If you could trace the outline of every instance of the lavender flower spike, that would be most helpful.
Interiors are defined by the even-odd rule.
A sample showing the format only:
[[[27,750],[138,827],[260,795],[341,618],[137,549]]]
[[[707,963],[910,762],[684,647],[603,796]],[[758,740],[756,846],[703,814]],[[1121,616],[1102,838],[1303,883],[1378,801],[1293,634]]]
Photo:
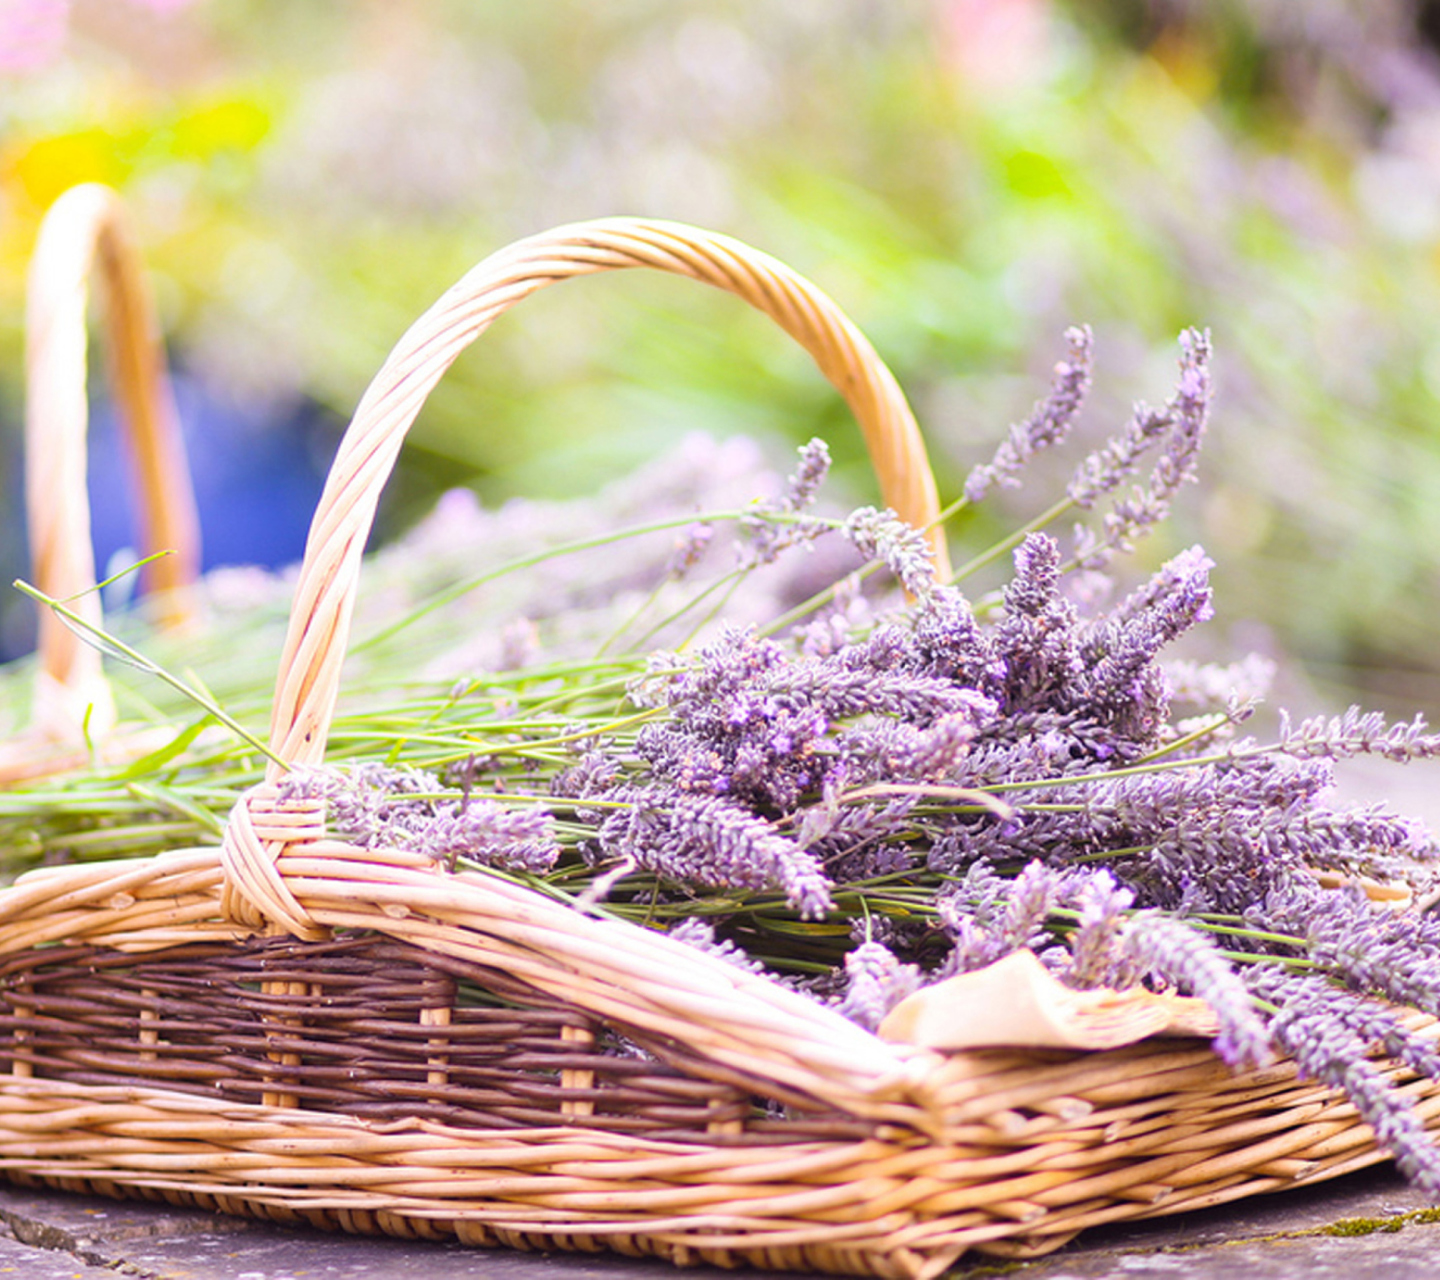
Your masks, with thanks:
[[[923,534],[902,520],[891,510],[879,511],[872,507],[862,507],[851,513],[843,528],[844,536],[865,556],[883,561],[911,597],[923,599],[931,595],[936,586],[931,550]]]
[[[871,940],[863,943],[845,957],[846,991],[838,1007],[838,1012],[872,1032],[891,1009],[920,986],[919,970],[916,965],[901,964],[893,953],[880,942]]]
[[[828,447],[822,439],[814,438],[799,450],[800,458],[795,471],[786,478],[784,490],[777,498],[756,503],[749,513],[740,518],[739,528],[746,545],[737,548],[742,569],[774,562],[782,550],[795,545],[807,546],[830,526],[811,517],[781,525],[772,522],[768,517],[799,514],[812,504],[830,468],[831,459]]]
[[[833,908],[829,882],[816,859],[793,841],[775,832],[770,824],[726,800],[675,791],[629,788],[612,793],[610,798],[626,801],[635,807],[614,812],[602,822],[598,834],[603,851],[677,881],[712,888],[779,889],[805,919],[820,919]]]
[[[1068,347],[1068,358],[1056,364],[1050,394],[1035,404],[1029,416],[1022,422],[1011,426],[1008,436],[998,447],[990,463],[975,467],[966,479],[963,495],[972,503],[982,500],[992,485],[1019,487],[1018,473],[1036,452],[1062,442],[1070,432],[1091,386],[1093,335],[1089,326],[1069,328],[1065,334]]]
[[[1321,756],[1339,759],[1364,754],[1375,754],[1399,762],[1440,756],[1440,735],[1429,733],[1424,716],[1417,715],[1411,722],[1389,725],[1381,712],[1363,713],[1353,705],[1340,717],[1327,718],[1323,715],[1307,719],[1292,727],[1288,712],[1280,711],[1279,750],[1294,757]]]
[[[1212,389],[1209,370],[1211,347],[1208,333],[1190,329],[1181,333],[1180,379],[1175,393],[1161,412],[1138,404],[1126,432],[1084,461],[1067,489],[1072,502],[1087,510],[1103,495],[1114,491],[1137,468],[1140,457],[1164,436],[1167,446],[1153,467],[1147,487],[1135,487],[1129,495],[1118,498],[1103,520],[1103,531],[1098,535],[1083,527],[1077,530],[1075,557],[1081,568],[1101,569],[1116,550],[1130,551],[1133,541],[1167,517],[1171,502],[1183,484],[1196,476],[1199,449],[1205,432]]]
[[[1220,1032],[1214,1042],[1215,1051],[1233,1067],[1266,1065],[1272,1058],[1269,1033],[1244,983],[1208,936],[1177,918],[1156,912],[1143,912],[1129,918],[1121,937],[1121,951],[1141,974],[1149,973],[1206,1001],[1219,1020]]]

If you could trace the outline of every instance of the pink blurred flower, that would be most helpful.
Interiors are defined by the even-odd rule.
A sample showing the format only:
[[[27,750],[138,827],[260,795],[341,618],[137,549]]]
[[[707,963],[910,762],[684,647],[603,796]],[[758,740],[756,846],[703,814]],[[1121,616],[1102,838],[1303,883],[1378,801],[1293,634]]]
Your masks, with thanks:
[[[1046,76],[1049,65],[1050,35],[1050,0],[935,0],[935,14],[946,61],[959,78],[982,94],[1022,87]]]
[[[26,72],[46,65],[58,56],[65,42],[69,18],[69,0],[0,0],[0,73]]]
[[[0,74],[35,71],[55,61],[63,52],[70,24],[70,0],[0,0]],[[195,0],[130,0],[131,5],[162,15],[175,12],[192,4]]]

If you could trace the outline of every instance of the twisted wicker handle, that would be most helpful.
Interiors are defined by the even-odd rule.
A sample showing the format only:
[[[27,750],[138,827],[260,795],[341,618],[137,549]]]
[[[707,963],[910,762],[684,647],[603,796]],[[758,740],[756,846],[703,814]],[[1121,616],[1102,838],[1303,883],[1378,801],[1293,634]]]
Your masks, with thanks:
[[[629,218],[612,218],[564,226],[514,243],[478,264],[406,332],[368,388],[345,435],[313,519],[282,658],[271,722],[271,748],[291,765],[321,762],[337,694],[363,549],[379,498],[407,431],[433,387],[462,350],[507,309],[545,286],[573,276],[644,266],[690,277],[736,294],[772,318],[811,354],[821,371],[841,391],[861,425],[887,503],[916,527],[932,526],[939,507],[934,480],[915,420],[894,378],[859,331],[825,294],[780,262],[731,238],[681,224]],[[938,566],[945,571],[943,532],[930,528]]]
[[[110,375],[123,411],[140,478],[142,541],[147,550],[169,549],[174,553],[150,565],[149,582],[159,593],[162,623],[175,627],[189,620],[188,586],[195,580],[199,559],[198,519],[153,305],[139,252],[129,232],[119,196],[104,186],[89,183],[69,190],[56,201],[44,219],[30,268],[27,290],[26,504],[33,573],[40,590],[64,600],[96,583],[86,482],[88,283],[96,267],[104,287],[103,321]],[[41,617],[34,726],[48,737],[80,742],[82,725],[92,738],[109,727],[114,709],[97,653],[46,610]],[[92,592],[74,601],[74,607],[92,623],[101,620],[98,596]]]

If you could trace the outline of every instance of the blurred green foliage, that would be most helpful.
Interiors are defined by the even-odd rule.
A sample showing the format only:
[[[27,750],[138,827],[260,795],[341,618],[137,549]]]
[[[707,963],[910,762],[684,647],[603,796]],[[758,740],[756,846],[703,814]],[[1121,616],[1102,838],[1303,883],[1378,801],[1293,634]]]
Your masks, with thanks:
[[[1120,422],[1132,398],[1169,394],[1176,332],[1189,323],[1213,328],[1220,379],[1206,481],[1141,556],[1144,566],[1196,539],[1215,555],[1221,615],[1260,621],[1314,670],[1372,686],[1406,672],[1406,696],[1440,707],[1440,307],[1440,75],[1420,7],[1401,0],[1317,0],[1309,5],[1173,0],[670,0],[301,5],[272,0],[199,0],[186,6],[79,0],[65,45],[49,63],[7,76],[0,115],[0,400],[17,428],[22,274],[42,209],[71,183],[102,179],[126,192],[156,274],[174,357],[208,384],[250,404],[312,399],[347,414],[400,331],[474,261],[514,237],[571,219],[626,211],[702,222],[767,248],[823,284],[867,331],[914,399],[947,494],[1042,391],[1067,323],[1094,325],[1099,376],[1084,438],[1095,442]],[[393,528],[443,485],[469,479],[486,495],[583,493],[688,429],[830,439],[857,497],[870,496],[857,436],[805,358],[736,302],[670,279],[604,278],[551,293],[506,318],[457,364],[416,425]],[[990,500],[955,536],[976,544],[1046,505],[1070,463],[1053,462],[1021,492]]]

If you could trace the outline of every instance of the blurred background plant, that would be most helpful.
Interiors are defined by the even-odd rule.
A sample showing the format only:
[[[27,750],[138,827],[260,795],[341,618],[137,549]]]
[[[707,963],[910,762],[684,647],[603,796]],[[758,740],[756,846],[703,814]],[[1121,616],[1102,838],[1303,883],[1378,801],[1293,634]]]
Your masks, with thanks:
[[[1202,483],[1140,555],[1136,575],[1197,540],[1214,555],[1217,602],[1237,652],[1269,645],[1292,654],[1319,685],[1437,709],[1440,702],[1440,209],[1440,8],[1414,0],[791,0],[655,0],[309,5],[251,0],[0,0],[0,412],[4,582],[23,571],[18,464],[23,274],[41,213],[69,185],[100,179],[125,193],[155,274],[195,462],[210,563],[294,559],[337,432],[395,338],[465,268],[503,242],[561,221],[619,212],[678,218],[725,230],[775,253],[823,284],[867,331],[914,399],[947,495],[1043,390],[1071,323],[1093,325],[1099,375],[1081,442],[1098,444],[1137,398],[1167,394],[1178,330],[1208,324],[1217,350],[1217,402]],[[456,481],[487,498],[585,494],[694,429],[776,440],[776,457],[815,434],[828,438],[856,501],[873,499],[857,434],[806,359],[735,302],[666,280],[621,276],[550,294],[499,324],[442,385],[417,425],[382,528],[393,535]],[[959,544],[979,547],[1049,503],[1071,462],[1040,460],[1025,489],[995,494],[954,530]],[[126,541],[102,410],[97,428],[100,563]],[[32,607],[17,595],[0,607],[0,652],[24,651]]]

